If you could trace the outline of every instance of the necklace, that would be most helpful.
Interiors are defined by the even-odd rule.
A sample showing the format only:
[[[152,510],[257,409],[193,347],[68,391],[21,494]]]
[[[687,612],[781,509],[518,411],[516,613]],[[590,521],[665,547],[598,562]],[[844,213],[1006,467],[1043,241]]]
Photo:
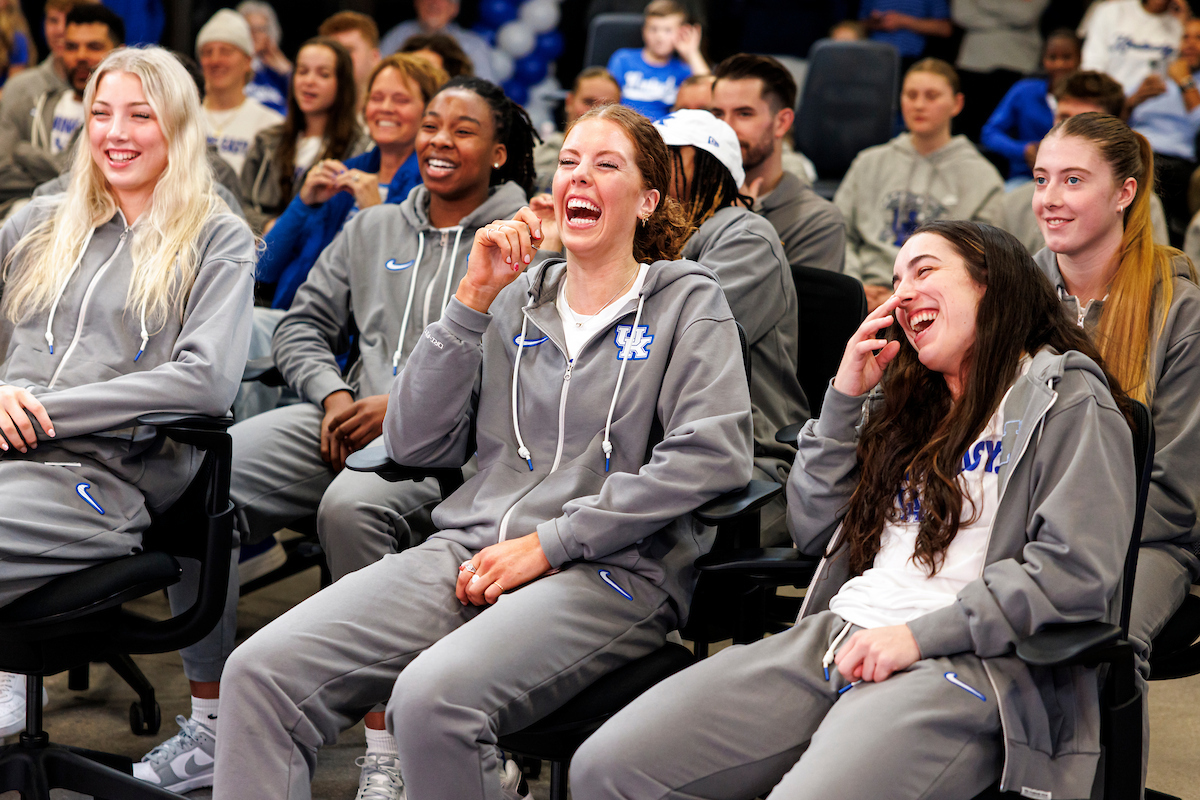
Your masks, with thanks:
[[[569,299],[565,296],[566,290],[566,286],[565,281],[563,290],[566,301],[565,305],[571,316],[577,328],[581,328],[585,322],[600,313],[621,295],[629,287],[640,272],[640,265],[627,282],[612,295],[607,302],[600,307],[597,311],[590,315],[577,314],[571,306]],[[578,319],[581,316],[585,318],[582,320]]]

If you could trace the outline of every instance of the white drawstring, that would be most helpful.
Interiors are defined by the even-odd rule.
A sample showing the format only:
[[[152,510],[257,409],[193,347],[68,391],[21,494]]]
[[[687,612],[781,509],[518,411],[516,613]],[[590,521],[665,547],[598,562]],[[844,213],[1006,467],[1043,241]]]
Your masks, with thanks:
[[[829,681],[829,668],[835,658],[835,650],[849,632],[854,623],[846,622],[846,623],[831,644],[822,659],[822,666],[825,679]]]
[[[515,359],[512,378],[511,407],[514,430],[518,446],[518,455],[527,462],[529,469],[533,471],[531,455],[523,440],[519,426],[517,402],[518,396],[518,380],[519,366],[522,353],[525,348],[525,338],[527,330],[528,318],[523,309],[522,314],[523,318],[520,337],[517,341],[518,345]]]
[[[622,361],[607,417],[602,447],[605,457],[605,471],[609,472],[610,460],[613,449],[610,439],[611,424],[618,396],[622,385],[626,367],[633,353],[629,352],[630,358],[621,358]],[[630,334],[631,338],[639,328],[640,318],[644,305],[644,295],[639,295],[639,300],[634,322]],[[619,352],[619,357],[624,355],[624,351]]]
[[[442,305],[442,314],[444,314],[450,298],[452,282],[455,270],[456,258],[464,228],[459,225],[456,230],[456,234],[454,243],[451,254],[450,264],[447,273]]]
[[[403,315],[397,347],[393,356],[393,375],[398,374],[398,368],[415,294],[418,273],[423,255],[424,243],[424,231],[418,231],[418,251],[414,261],[410,278],[410,290]]]
[[[140,325],[141,323],[140,334],[141,340],[138,352],[134,359],[135,364],[139,360],[147,345],[149,337],[146,326],[146,315],[145,304],[143,304],[140,311]]]
[[[49,349],[49,354],[54,355],[54,340],[52,328],[57,308],[70,280],[78,269],[90,243],[94,229],[88,231],[76,260],[60,285],[58,289],[49,314],[46,327],[45,336]]]

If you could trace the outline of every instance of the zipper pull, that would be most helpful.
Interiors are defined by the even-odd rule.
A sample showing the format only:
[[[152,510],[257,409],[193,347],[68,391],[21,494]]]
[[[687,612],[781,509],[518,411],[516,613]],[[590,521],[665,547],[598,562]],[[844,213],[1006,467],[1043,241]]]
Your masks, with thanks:
[[[564,377],[564,382],[568,382],[571,378],[571,374],[573,367],[574,359],[569,359],[567,367]]]

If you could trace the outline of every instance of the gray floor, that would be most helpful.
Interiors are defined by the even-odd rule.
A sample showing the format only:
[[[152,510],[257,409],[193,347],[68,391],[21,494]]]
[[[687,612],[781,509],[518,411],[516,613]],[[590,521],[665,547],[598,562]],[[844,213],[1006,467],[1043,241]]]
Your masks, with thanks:
[[[126,715],[134,693],[106,666],[92,666],[90,689],[84,692],[73,692],[67,689],[65,674],[46,680],[50,698],[45,725],[54,741],[115,752],[138,758],[158,741],[137,737],[130,732]],[[1189,800],[1200,800],[1200,677],[1153,683],[1150,697],[1152,740],[1149,786]],[[353,800],[358,772],[352,761],[363,752],[364,738],[361,724],[343,733],[337,745],[322,751],[313,786],[313,796],[318,800]],[[315,590],[318,584],[315,569],[258,592],[243,600],[239,609],[239,635],[243,638]],[[136,657],[156,688],[163,715],[163,734],[169,735],[175,731],[174,715],[189,713],[189,691],[176,653]],[[166,613],[165,599],[157,597],[144,601],[146,613]],[[548,788],[544,779],[533,786],[533,796],[538,800],[548,799]],[[199,790],[187,796],[197,799],[212,797],[208,790]],[[3,793],[0,800],[17,800],[17,793]]]

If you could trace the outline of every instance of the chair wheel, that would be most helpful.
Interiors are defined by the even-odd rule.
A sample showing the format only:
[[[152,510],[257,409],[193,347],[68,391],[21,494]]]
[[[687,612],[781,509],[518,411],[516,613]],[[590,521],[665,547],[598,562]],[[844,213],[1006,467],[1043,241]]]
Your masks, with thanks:
[[[149,714],[147,714],[147,710],[140,702],[136,701],[130,705],[129,718],[131,730],[136,735],[145,736],[157,734],[161,726],[161,710],[158,703],[154,702]]]

